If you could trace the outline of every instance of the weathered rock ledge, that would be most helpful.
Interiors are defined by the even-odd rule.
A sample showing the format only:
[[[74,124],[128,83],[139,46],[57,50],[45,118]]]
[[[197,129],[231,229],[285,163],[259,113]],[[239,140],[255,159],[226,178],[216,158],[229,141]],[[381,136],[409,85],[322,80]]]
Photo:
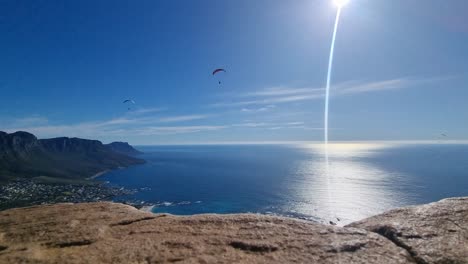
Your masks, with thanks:
[[[157,215],[140,211],[130,206],[112,203],[61,204],[14,209],[0,212],[0,263],[165,263],[169,262],[192,263],[399,263],[468,263],[468,197],[447,199],[432,204],[398,209],[343,227],[328,226],[292,219],[250,214],[228,215],[200,215],[185,217],[162,214]]]

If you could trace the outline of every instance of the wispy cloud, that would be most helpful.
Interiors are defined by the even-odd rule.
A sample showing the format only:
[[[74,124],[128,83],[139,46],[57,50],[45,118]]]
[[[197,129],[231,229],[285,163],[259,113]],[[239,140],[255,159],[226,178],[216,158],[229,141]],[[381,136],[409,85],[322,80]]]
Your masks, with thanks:
[[[152,113],[161,112],[167,110],[166,108],[139,108],[128,112],[127,115],[144,115]]]
[[[321,127],[311,127],[306,125],[305,122],[298,121],[296,122],[250,122],[238,123],[225,126],[228,127],[237,128],[266,129],[270,130],[289,129],[312,130],[323,130],[323,128]]]
[[[183,115],[179,116],[175,116],[165,117],[159,119],[160,122],[177,122],[188,121],[204,119],[205,119],[211,116],[209,115]]]
[[[276,126],[272,127],[268,127],[268,129],[273,130],[288,129],[305,130],[323,130],[323,127],[317,127],[299,126]]]
[[[261,122],[244,122],[246,123],[233,124],[229,126],[234,127],[264,127],[272,124]]]
[[[8,125],[5,131],[10,132],[22,130],[31,132],[41,137],[69,136],[74,137],[97,138],[104,138],[138,136],[165,135],[198,133],[231,129],[243,130],[322,130],[322,127],[312,127],[300,120],[275,116],[272,120],[271,115],[257,115],[267,119],[252,119],[240,121],[234,117],[229,123],[225,123],[221,120],[207,124],[206,120],[217,115],[215,114],[195,114],[169,115],[165,108],[140,108],[118,117],[105,120],[90,121],[67,124],[57,124],[44,117],[35,115],[6,122]],[[272,111],[280,104],[318,99],[324,97],[324,88],[304,87],[300,88],[292,87],[271,87],[235,96],[236,101],[222,102],[215,105],[220,106],[240,106],[241,113],[258,113]],[[369,82],[355,81],[342,82],[332,86],[331,96],[350,96],[355,94],[372,93],[410,88],[445,80],[441,78],[423,79],[409,78],[398,78],[386,80]],[[274,114],[284,114],[284,111],[275,111]],[[204,120],[203,124],[196,124],[199,120]],[[193,121],[187,126],[187,121]],[[237,109],[235,113],[239,114]]]
[[[104,126],[121,125],[130,124],[141,123],[149,120],[141,118],[137,119],[132,118],[128,118],[120,117],[122,118],[117,118],[102,122],[98,123],[97,122],[97,126]]]
[[[187,121],[205,119],[211,115],[190,115],[168,116],[154,116],[153,114],[162,110],[153,108],[151,109],[142,109],[137,112],[136,111],[131,114],[127,113],[123,116],[106,120],[83,122],[79,122],[72,124],[60,124],[50,123],[48,119],[43,117],[30,117],[17,119],[10,122],[8,126],[3,128],[6,132],[27,131],[35,134],[40,137],[54,137],[58,136],[81,137],[97,138],[101,137],[116,136],[141,135],[181,133],[191,133],[211,130],[222,128],[219,126],[157,126],[161,123],[174,123]]]
[[[277,107],[274,105],[268,105],[263,107],[257,108],[243,108],[242,107],[241,112],[249,113],[264,112],[269,111]]]
[[[342,83],[338,85],[333,91],[334,95],[354,94],[358,93],[377,92],[382,91],[399,89],[406,88],[421,82],[421,80],[401,79],[393,79],[389,80],[365,83],[353,82]]]
[[[275,104],[292,102],[308,100],[324,97],[320,94],[302,94],[300,95],[296,95],[280,97],[275,97],[267,98],[252,100],[245,101],[229,102],[220,102],[212,104],[211,106],[215,107],[234,106],[241,106],[256,105]]]
[[[243,112],[254,112],[257,110],[265,111],[270,110],[267,106],[258,108],[250,107],[250,108],[246,106],[261,105],[272,105],[284,103],[308,100],[322,97],[324,92],[323,88],[306,87],[301,88],[289,87],[282,86],[280,87],[270,87],[266,88],[256,91],[241,94],[237,96],[240,100],[233,102],[220,102],[212,104],[212,106],[217,107],[245,106],[242,109]]]
[[[275,87],[265,88],[257,91],[245,93],[238,96],[239,100],[232,102],[219,102],[211,105],[215,107],[230,107],[241,106],[264,105],[287,103],[305,101],[319,99],[324,97],[325,92],[325,88],[318,88],[310,87],[302,88],[279,86],[281,87]],[[366,82],[360,81],[349,81],[336,84],[332,86],[330,91],[332,96],[340,96],[364,93],[368,93],[403,89],[425,84],[446,80],[448,78],[397,78],[387,80]],[[241,109],[245,112],[255,108],[245,108]],[[256,108],[260,109],[264,108]]]
[[[39,117],[31,117],[19,119],[4,130],[11,133],[19,130],[31,132],[41,138],[45,138],[62,136],[86,138],[106,140],[113,139],[142,137],[147,136],[159,136],[196,133],[203,133],[231,129],[238,129],[247,130],[251,129],[262,130],[299,129],[304,130],[315,130],[319,128],[308,127],[304,122],[296,120],[285,122],[267,122],[251,120],[247,120],[237,123],[223,123],[218,121],[214,124],[173,125],[167,126],[162,124],[171,122],[175,123],[191,120],[202,120],[213,115],[186,115],[159,117],[143,116],[124,116],[106,120],[74,123],[70,124],[62,124],[50,123],[47,118]]]
[[[112,131],[108,128],[103,128],[102,124],[96,123],[76,123],[78,124],[60,125],[49,125],[31,126],[15,127],[5,128],[6,132],[25,131],[35,134],[36,136],[43,137],[69,136],[72,137],[98,137],[106,135]]]
[[[174,123],[188,121],[205,119],[213,115],[189,115],[167,116],[132,116],[127,115],[120,117],[101,122],[99,122],[99,126],[106,126],[129,125],[148,125],[158,123],[170,123],[168,122]]]
[[[48,123],[48,119],[44,117],[40,116],[32,116],[28,117],[20,118],[12,120],[9,121],[10,125],[11,126],[15,126],[19,127],[24,126],[30,126],[43,125]]]
[[[289,95],[304,94],[323,91],[323,88],[301,88],[281,87],[270,87],[259,91],[246,93],[242,96],[282,96]]]
[[[147,127],[133,130],[134,135],[145,136],[156,135],[160,135],[181,134],[192,133],[212,131],[220,130],[228,127],[225,126],[158,126],[156,127]]]
[[[290,122],[286,124],[288,125],[295,126],[303,125],[306,123],[302,122]]]
[[[113,125],[105,125],[109,122],[97,122],[91,123],[81,123],[66,125],[51,125],[27,127],[7,128],[5,132],[27,131],[42,137],[55,137],[59,136],[80,137],[88,137],[90,138],[114,136],[131,136],[160,135],[190,133],[219,130],[228,127],[226,126],[202,126],[198,125],[190,126],[134,126],[117,127]]]

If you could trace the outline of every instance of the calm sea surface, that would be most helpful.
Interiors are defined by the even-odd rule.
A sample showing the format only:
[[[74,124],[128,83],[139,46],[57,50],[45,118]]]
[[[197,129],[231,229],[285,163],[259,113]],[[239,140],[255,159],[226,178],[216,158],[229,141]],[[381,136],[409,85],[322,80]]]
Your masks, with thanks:
[[[334,221],[341,225],[373,215],[395,207],[432,202],[443,198],[457,196],[468,196],[468,145],[442,144],[364,144],[348,143],[329,145],[329,160],[328,167],[324,161],[323,146],[318,144],[290,145],[238,145],[182,146],[162,146],[140,147],[145,153],[141,157],[147,160],[146,164],[110,172],[99,178],[114,185],[141,190],[130,197],[119,197],[115,200],[126,199],[155,203],[152,212],[166,212],[179,215],[186,215],[204,213],[240,213],[249,212],[282,215],[323,222]]]

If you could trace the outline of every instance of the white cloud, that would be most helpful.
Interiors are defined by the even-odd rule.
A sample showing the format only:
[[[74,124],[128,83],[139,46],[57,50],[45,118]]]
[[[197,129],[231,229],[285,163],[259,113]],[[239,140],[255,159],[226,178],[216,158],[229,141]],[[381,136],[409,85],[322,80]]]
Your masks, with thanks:
[[[226,128],[226,126],[157,126],[115,127],[112,125],[105,125],[106,121],[101,123],[82,123],[67,125],[52,125],[29,127],[15,128],[5,129],[9,133],[19,131],[27,131],[41,137],[56,137],[60,136],[75,137],[86,137],[90,138],[114,136],[124,136],[135,135],[139,136],[150,135],[162,135],[201,132],[204,131],[212,131]]]
[[[302,88],[280,87],[269,87],[271,88],[266,88],[262,90],[254,92],[250,92],[243,95],[244,96],[282,96],[286,95],[305,94],[317,92],[322,92],[324,88]]]
[[[236,124],[229,125],[232,127],[262,127],[270,125],[270,124],[262,122],[248,122],[244,123]]]
[[[177,122],[188,121],[204,119],[205,119],[211,116],[209,115],[183,115],[179,116],[174,116],[164,117],[159,119],[160,122]]]
[[[243,108],[242,107],[241,112],[251,113],[260,112],[264,112],[272,110],[273,109],[277,107],[274,105],[268,105],[263,107],[257,108]]]
[[[271,130],[288,129],[321,130],[322,128],[309,127],[303,121],[293,121],[289,118],[288,122],[263,122],[259,120],[250,120],[239,123],[208,125],[184,125],[162,126],[159,124],[200,120],[215,116],[206,114],[172,115],[161,116],[159,112],[164,111],[164,108],[142,108],[127,113],[122,116],[106,120],[87,122],[80,122],[73,124],[53,124],[47,118],[39,116],[33,116],[17,119],[7,123],[6,132],[12,132],[20,130],[32,132],[39,137],[50,137],[63,136],[93,138],[106,138],[114,136],[130,136],[163,135],[191,133],[214,131],[231,128],[254,129],[267,129]],[[238,96],[239,102],[222,102],[214,105],[221,106],[244,106],[240,111],[246,113],[256,113],[270,111],[275,108],[277,104],[310,100],[322,98],[324,94],[323,88],[270,87]],[[399,78],[387,80],[370,82],[349,81],[332,86],[331,96],[341,96],[364,93],[387,91],[412,87],[417,85],[439,81],[444,79],[420,79]]]
[[[270,122],[272,123],[266,122],[250,122],[240,123],[228,125],[226,127],[251,129],[255,128],[256,129],[266,129],[270,130],[289,129],[313,130],[323,130],[323,128],[321,127],[311,127],[307,126],[304,122],[296,121],[298,122]]]
[[[183,116],[157,117],[148,117],[142,116],[134,118],[127,116],[100,121],[86,122],[80,122],[73,124],[52,124],[45,118],[23,118],[12,124],[17,126],[9,126],[5,131],[11,133],[19,130],[31,132],[40,138],[46,138],[63,136],[96,139],[104,139],[125,137],[184,134],[217,131],[230,128],[249,129],[267,129],[271,130],[286,129],[318,129],[306,127],[304,122],[300,121],[288,122],[275,122],[273,123],[250,120],[242,123],[224,124],[208,125],[185,125],[163,126],[158,125],[158,123],[169,122],[176,122],[190,120],[196,120],[205,118],[209,115],[187,115]]]
[[[99,123],[98,126],[104,126],[131,125],[129,124],[138,125],[148,125],[158,123],[167,123],[171,122],[173,123],[187,121],[198,120],[207,118],[212,115],[190,115],[168,116],[143,116],[141,113],[140,116],[130,116],[126,115],[122,117],[116,118]]]
[[[239,106],[262,105],[278,104],[312,100],[323,98],[325,94],[325,88],[304,88],[286,87],[282,86],[280,87],[275,87],[265,88],[257,91],[245,93],[237,97],[242,98],[250,98],[250,100],[241,100],[234,102],[219,102],[211,105],[215,107],[228,107]],[[349,81],[336,84],[331,86],[331,90],[330,92],[332,96],[340,96],[363,93],[377,92],[401,89],[409,88],[419,85],[445,80],[448,78],[419,78],[397,78],[388,80],[367,82],[357,81]],[[255,108],[246,108],[246,107],[241,110],[246,113]]]
[[[130,115],[143,115],[151,113],[161,112],[166,110],[166,108],[140,108],[128,112],[127,114]]]
[[[11,125],[10,126],[20,127],[25,126],[30,126],[43,125],[48,123],[48,119],[44,117],[40,116],[32,116],[28,117],[11,120],[10,120],[7,122]]]
[[[137,129],[135,129],[133,135],[147,136],[152,135],[160,135],[181,134],[201,132],[221,130],[228,127],[224,126],[163,126],[161,127],[148,127]]]
[[[288,122],[287,125],[296,126],[300,125],[304,125],[306,123],[302,122]]]
[[[258,105],[273,104],[284,103],[300,101],[309,100],[323,97],[323,95],[319,94],[304,94],[300,95],[295,95],[280,97],[275,97],[260,99],[246,101],[230,102],[221,102],[213,104],[210,106],[216,107],[237,106]]]
[[[337,86],[337,89],[333,89],[338,95],[345,94],[349,94],[362,93],[383,91],[388,90],[392,90],[406,88],[417,83],[417,80],[402,79],[391,79],[393,80],[388,80],[366,83],[359,83],[353,82],[343,83]]]
[[[138,123],[144,120],[140,119],[122,118],[116,118],[114,119],[113,119],[97,124],[98,126],[102,126],[119,125],[130,124],[134,123]]]
[[[5,131],[11,133],[17,131],[26,131],[34,134],[39,137],[55,137],[59,136],[78,137],[94,137],[103,135],[109,132],[109,130],[101,128],[99,124],[95,123],[78,123],[80,124],[64,125],[50,125],[23,127],[15,127],[7,128]]]
[[[158,123],[174,123],[187,121],[205,119],[211,115],[190,115],[168,116],[153,116],[153,114],[162,110],[159,108],[146,108],[123,114],[123,116],[106,120],[83,122],[79,122],[72,124],[58,124],[50,123],[48,119],[43,117],[36,117],[36,116],[18,119],[8,122],[8,126],[4,130],[9,133],[17,131],[27,131],[32,133],[41,138],[62,136],[88,138],[106,138],[110,136],[150,135],[175,134],[217,130],[224,128],[224,126],[157,126]]]

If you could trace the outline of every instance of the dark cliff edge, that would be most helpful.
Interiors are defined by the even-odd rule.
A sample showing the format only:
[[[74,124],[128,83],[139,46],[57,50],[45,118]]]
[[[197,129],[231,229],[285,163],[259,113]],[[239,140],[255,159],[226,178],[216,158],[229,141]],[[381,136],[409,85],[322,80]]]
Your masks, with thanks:
[[[113,142],[109,144],[104,145],[115,152],[126,155],[133,156],[143,154],[143,152],[141,152],[132,147],[131,145],[126,142]]]
[[[104,145],[100,141],[76,138],[69,138],[65,137],[46,139],[38,139],[32,134],[21,131],[9,134],[0,131],[0,180],[9,180],[17,178],[31,178],[44,176],[55,178],[78,179],[84,179],[92,176],[100,172],[143,163],[146,161],[132,156],[137,151],[127,144],[124,148],[119,148],[120,143]]]

